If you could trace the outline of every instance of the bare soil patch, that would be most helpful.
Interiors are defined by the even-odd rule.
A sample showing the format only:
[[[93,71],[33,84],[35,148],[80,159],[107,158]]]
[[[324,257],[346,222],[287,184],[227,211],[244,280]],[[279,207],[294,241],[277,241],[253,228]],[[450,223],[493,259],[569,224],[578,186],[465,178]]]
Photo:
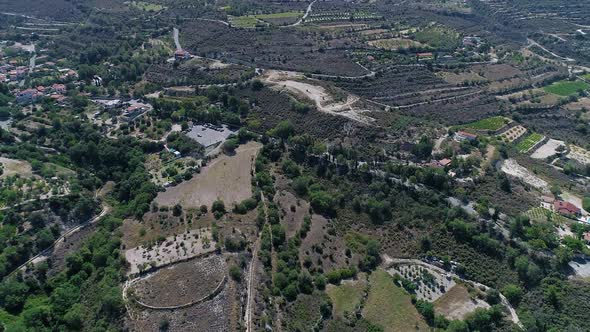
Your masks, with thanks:
[[[32,169],[31,164],[25,161],[18,160],[2,157],[0,157],[0,162],[4,168],[3,172],[0,178],[4,178],[10,176],[18,174],[22,177],[28,177],[32,176]]]
[[[203,167],[200,174],[196,175],[190,180],[182,183],[174,187],[169,188],[164,192],[158,194],[156,201],[159,205],[172,206],[178,203],[185,209],[192,208],[197,208],[203,205],[210,207],[215,200],[220,199],[228,206],[250,197],[252,193],[251,184],[251,166],[259,149],[261,148],[261,144],[256,142],[251,142],[238,148],[234,156],[221,155],[210,162],[207,166]]]
[[[515,160],[511,159],[506,159],[502,164],[501,168],[505,173],[509,175],[520,179],[526,183],[536,188],[543,189],[547,189],[548,183],[544,180],[538,177],[524,167],[518,164]]]
[[[457,284],[446,293],[434,302],[436,312],[442,314],[448,319],[458,319],[463,320],[470,313],[474,311],[478,308],[490,308],[489,304],[482,300],[476,298],[472,299],[468,292],[467,288],[461,284]]]
[[[531,158],[538,159],[544,159],[557,153],[557,148],[561,146],[565,147],[565,143],[562,141],[557,140],[553,139],[549,139],[545,144],[541,146],[531,154]]]
[[[232,310],[232,303],[236,293],[235,286],[228,283],[219,294],[212,299],[196,305],[190,306],[186,308],[173,310],[156,310],[135,308],[129,313],[131,318],[127,323],[130,331],[160,331],[159,325],[163,321],[169,321],[169,331],[192,331],[225,332],[236,331],[238,318]]]

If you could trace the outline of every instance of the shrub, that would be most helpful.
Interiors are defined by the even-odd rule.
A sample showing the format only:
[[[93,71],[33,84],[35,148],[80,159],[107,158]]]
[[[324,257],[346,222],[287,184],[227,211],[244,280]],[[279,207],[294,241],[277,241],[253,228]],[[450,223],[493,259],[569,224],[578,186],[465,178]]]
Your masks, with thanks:
[[[219,200],[214,201],[212,205],[212,212],[219,212],[224,213],[226,212],[224,203],[222,200],[218,199]]]
[[[241,269],[237,266],[236,265],[232,265],[229,270],[229,274],[231,278],[237,282],[239,282],[240,281],[242,277],[242,273]]]

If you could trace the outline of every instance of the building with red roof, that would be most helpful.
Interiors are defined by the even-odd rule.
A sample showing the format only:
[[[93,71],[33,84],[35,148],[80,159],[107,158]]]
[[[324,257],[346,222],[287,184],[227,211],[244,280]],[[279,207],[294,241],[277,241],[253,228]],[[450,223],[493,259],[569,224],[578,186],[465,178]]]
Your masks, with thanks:
[[[478,136],[475,134],[463,131],[460,131],[455,134],[455,139],[459,141],[467,140],[472,141],[476,140]]]
[[[559,200],[555,200],[554,205],[554,211],[558,213],[567,216],[578,216],[581,214],[581,210],[577,207],[571,203]]]

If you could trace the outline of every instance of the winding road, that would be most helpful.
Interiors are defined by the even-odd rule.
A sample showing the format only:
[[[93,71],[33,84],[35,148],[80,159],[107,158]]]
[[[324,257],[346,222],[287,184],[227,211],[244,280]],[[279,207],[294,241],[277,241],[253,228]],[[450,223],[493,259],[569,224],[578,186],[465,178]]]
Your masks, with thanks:
[[[77,226],[63,234],[57,239],[47,248],[31,258],[7,275],[8,278],[18,271],[25,269],[27,265],[42,257],[47,256],[54,247],[60,243],[65,242],[66,238],[84,228],[97,222],[110,212],[111,208],[109,205],[103,202],[102,205],[102,211],[96,216],[84,223]]]
[[[313,0],[308,6],[305,13],[304,14],[298,21],[292,24],[284,26],[282,26],[283,28],[288,27],[294,27],[299,25],[303,23],[306,18],[308,17],[311,12],[312,8],[312,5],[318,0]]]

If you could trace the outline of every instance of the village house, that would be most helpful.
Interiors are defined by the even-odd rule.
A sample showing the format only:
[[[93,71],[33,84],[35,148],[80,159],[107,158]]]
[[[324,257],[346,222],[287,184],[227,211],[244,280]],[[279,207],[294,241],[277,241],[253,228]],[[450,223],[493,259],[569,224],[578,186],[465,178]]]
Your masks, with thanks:
[[[458,141],[463,141],[465,140],[472,141],[476,140],[478,136],[475,134],[463,131],[458,131],[460,132],[455,133],[454,138]]]
[[[429,165],[434,168],[444,168],[451,164],[452,160],[447,158],[443,158],[445,159],[437,160],[432,160]]]
[[[58,83],[54,84],[51,87],[52,92],[53,92],[61,94],[65,93],[67,89],[65,85],[63,84],[56,84]]]
[[[422,53],[418,53],[416,54],[418,61],[433,60],[434,58],[434,54],[431,52],[426,52]]]
[[[555,200],[554,205],[554,211],[562,215],[567,216],[577,217],[577,216],[581,215],[581,210],[577,207],[571,203],[559,200]]]
[[[188,52],[184,50],[180,49],[175,51],[174,56],[176,61],[188,60],[191,57],[189,52]]]

